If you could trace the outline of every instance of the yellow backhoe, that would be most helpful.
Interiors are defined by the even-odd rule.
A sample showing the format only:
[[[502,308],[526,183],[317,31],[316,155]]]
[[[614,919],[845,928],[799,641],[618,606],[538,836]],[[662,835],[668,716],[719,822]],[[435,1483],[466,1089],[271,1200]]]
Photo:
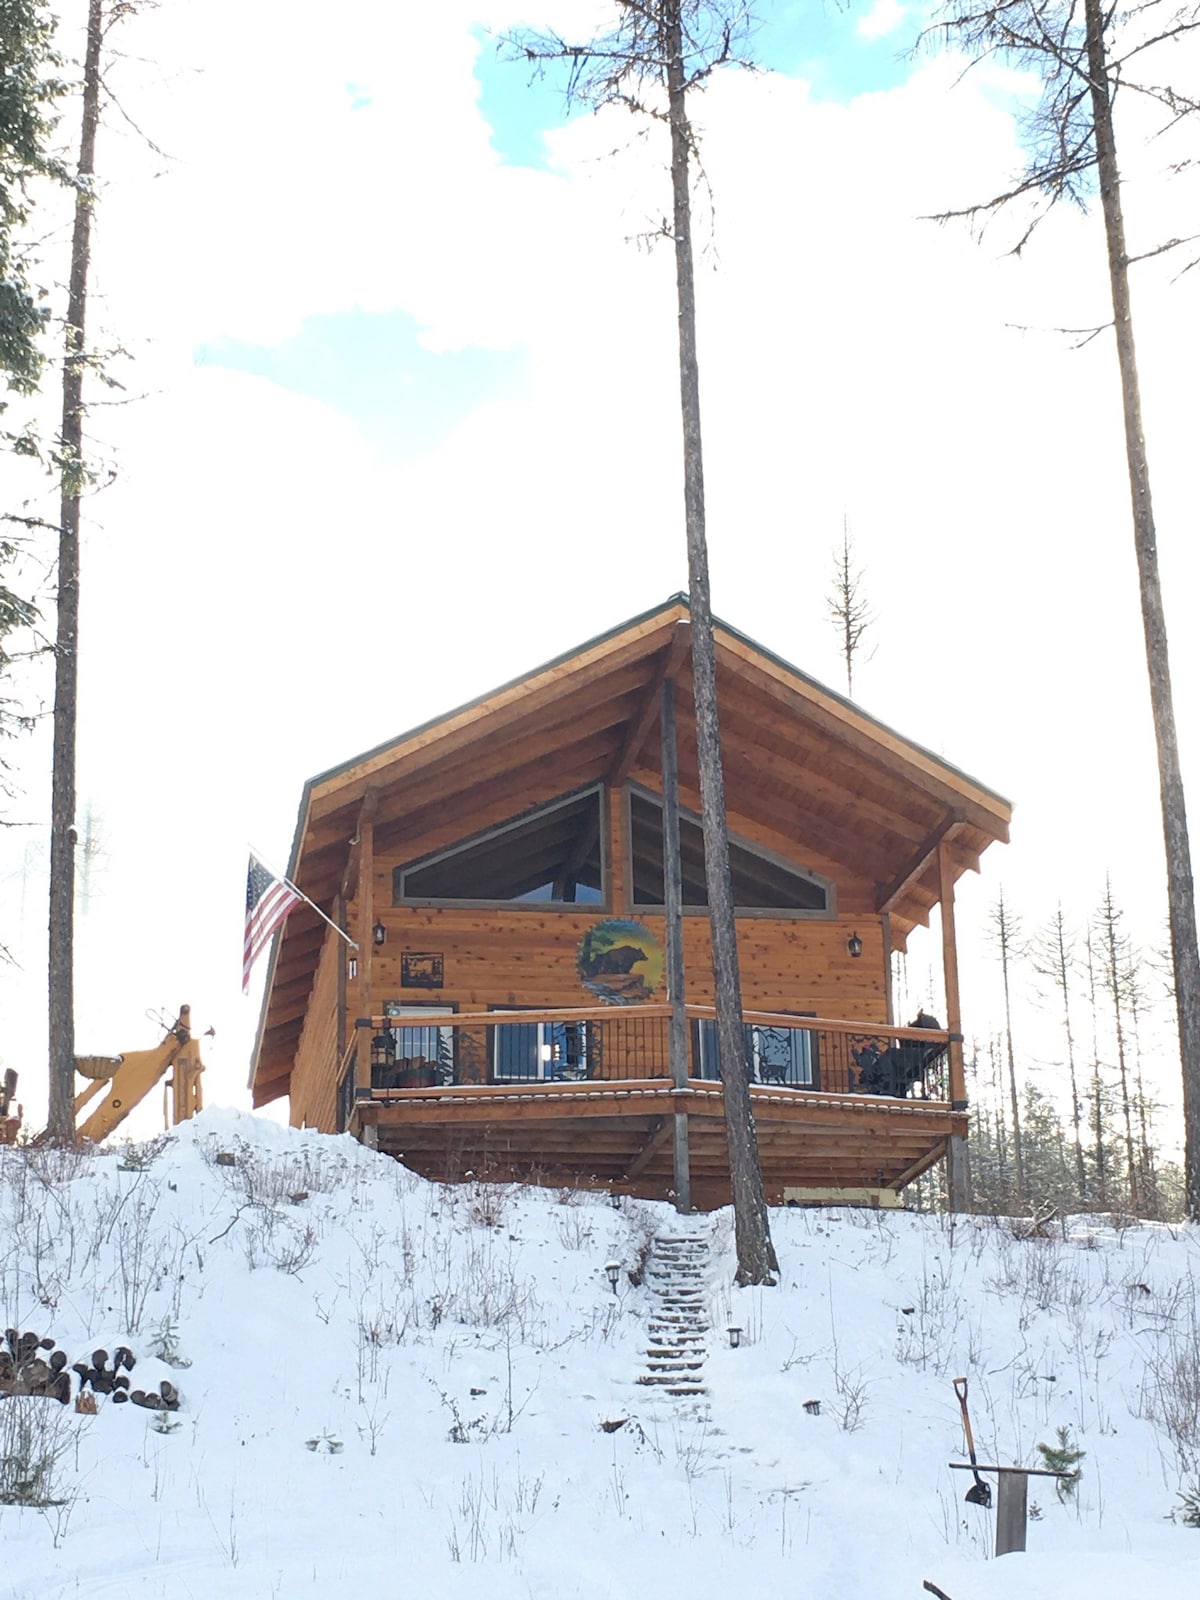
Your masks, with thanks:
[[[198,1041],[191,1034],[190,1007],[185,1004],[157,1047],[111,1057],[99,1056],[75,1057],[77,1075],[92,1081],[87,1088],[75,1097],[76,1140],[97,1143],[107,1137],[173,1068],[173,1074],[164,1087],[164,1121],[168,1128],[191,1118],[204,1107],[200,1079],[203,1069]],[[16,1103],[17,1074],[8,1068],[0,1079],[0,1146],[15,1144],[22,1122],[22,1107]],[[79,1120],[81,1112],[101,1094],[105,1096],[81,1125]]]
[[[92,1056],[76,1057],[76,1072],[92,1082],[75,1098],[76,1138],[97,1143],[109,1136],[172,1068],[174,1073],[164,1088],[164,1116],[168,1128],[189,1119],[202,1109],[201,1075],[203,1071],[198,1040],[191,1035],[190,1006],[184,1005],[160,1044],[153,1049],[126,1053],[115,1057]],[[81,1125],[79,1120],[81,1112],[102,1092],[105,1097]]]
[[[11,1069],[7,1069],[0,1078],[0,1146],[14,1144],[21,1125],[22,1109],[15,1101],[17,1082],[17,1074]]]

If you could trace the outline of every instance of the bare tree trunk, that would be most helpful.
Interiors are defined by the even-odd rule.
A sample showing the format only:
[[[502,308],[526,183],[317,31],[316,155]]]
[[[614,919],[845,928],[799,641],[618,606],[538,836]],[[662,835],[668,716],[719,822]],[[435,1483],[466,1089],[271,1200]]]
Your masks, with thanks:
[[[1086,1203],[1088,1190],[1081,1131],[1082,1109],[1078,1086],[1074,1039],[1070,1003],[1070,960],[1068,954],[1063,911],[1060,903],[1051,924],[1049,941],[1050,951],[1050,974],[1061,995],[1071,1098],[1076,1177],[1080,1205]]]
[[[83,379],[86,362],[85,333],[96,134],[99,120],[100,60],[103,27],[102,0],[89,0],[80,141],[66,325],[61,436],[61,484],[52,783],[48,972],[49,1096],[48,1135],[64,1142],[74,1138],[74,906],[78,641],[80,574],[79,551],[80,499],[83,487]]]
[[[1109,1159],[1105,1142],[1104,1091],[1100,1071],[1098,1028],[1098,1012],[1096,1000],[1095,963],[1092,933],[1089,925],[1086,937],[1086,964],[1089,1000],[1092,1022],[1092,1130],[1094,1142],[1094,1159],[1096,1178],[1096,1198],[1102,1207],[1109,1203],[1108,1173]]]
[[[738,1260],[736,1282],[743,1284],[770,1284],[778,1267],[771,1237],[749,1087],[749,1073],[744,1034],[717,705],[715,651],[708,570],[690,204],[689,159],[692,133],[687,119],[680,0],[663,0],[661,15],[666,58],[672,156],[673,222],[679,321],[679,349],[692,653],[699,771],[718,1036]]]
[[[1134,1050],[1134,1102],[1139,1128],[1139,1162],[1143,1215],[1161,1219],[1161,1206],[1151,1133],[1152,1110],[1145,1086],[1142,1041],[1142,1019],[1144,1014],[1145,994],[1141,981],[1140,958],[1131,957],[1129,976],[1129,1004]]]
[[[1127,979],[1126,962],[1122,936],[1118,932],[1119,913],[1112,898],[1111,883],[1106,883],[1106,890],[1100,913],[1105,955],[1103,978],[1112,1007],[1120,1093],[1125,1136],[1129,1209],[1136,1215],[1141,1215],[1141,1190],[1133,1133],[1131,1100],[1129,1088],[1123,1000]]]
[[[676,726],[673,680],[667,675],[661,687],[661,734],[662,762],[664,895],[668,996],[671,1006],[669,1029],[669,1056],[673,1089],[686,1092],[688,1075],[688,1028],[686,1014],[686,983],[683,935],[683,909]],[[690,1162],[686,1101],[679,1103],[673,1117],[673,1166],[676,1209],[683,1214],[691,1212]]]
[[[1140,392],[1129,290],[1128,263],[1104,35],[1105,18],[1101,0],[1085,0],[1089,79],[1123,405],[1126,444],[1151,702],[1157,748],[1167,872],[1169,909],[1183,1086],[1186,1204],[1188,1217],[1200,1222],[1200,961],[1188,827],[1174,716],[1166,627],[1161,591],[1148,462],[1141,417]]]
[[[993,914],[996,938],[1001,960],[1004,1002],[1006,1059],[1013,1126],[1013,1151],[1014,1179],[1018,1204],[1024,1204],[1026,1196],[1021,1120],[1015,1068],[1015,1059],[1011,1015],[1010,986],[1010,964],[1013,952],[1014,930],[1002,893]]]

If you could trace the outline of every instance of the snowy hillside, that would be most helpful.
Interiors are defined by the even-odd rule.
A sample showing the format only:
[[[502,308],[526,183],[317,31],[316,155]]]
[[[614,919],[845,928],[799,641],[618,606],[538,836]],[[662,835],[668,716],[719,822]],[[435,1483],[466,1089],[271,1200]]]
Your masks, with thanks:
[[[0,1398],[0,1484],[29,1476],[14,1455],[58,1446],[56,1507],[0,1506],[0,1594],[18,1600],[167,1600],[348,1594],[503,1600],[744,1600],[760,1594],[823,1600],[918,1600],[928,1578],[955,1600],[1099,1600],[1136,1593],[1177,1600],[1200,1593],[1200,1529],[1169,1518],[1200,1473],[1200,1346],[1197,1342],[1198,1235],[1077,1220],[1065,1239],[1023,1240],[985,1220],[798,1210],[772,1214],[784,1281],[778,1290],[734,1291],[728,1214],[679,1220],[666,1208],[564,1192],[430,1184],[356,1145],[229,1113],[207,1113],[155,1155],[145,1147],[79,1158],[54,1152],[0,1151],[0,1296],[5,1326],[54,1339],[71,1364],[125,1344],[135,1353],[131,1390],[178,1386],[178,1412],[100,1398],[95,1417],[44,1398]],[[1033,1462],[1062,1426],[1085,1453],[1076,1499],[1060,1505],[1048,1480],[1032,1480],[1028,1554],[989,1560],[993,1515],[963,1502],[962,1429],[950,1379],[967,1373],[981,1460]],[[647,1251],[656,1233],[698,1260],[710,1332],[675,1362],[663,1359],[662,1249]],[[615,1295],[604,1270],[609,1260],[623,1268]]]

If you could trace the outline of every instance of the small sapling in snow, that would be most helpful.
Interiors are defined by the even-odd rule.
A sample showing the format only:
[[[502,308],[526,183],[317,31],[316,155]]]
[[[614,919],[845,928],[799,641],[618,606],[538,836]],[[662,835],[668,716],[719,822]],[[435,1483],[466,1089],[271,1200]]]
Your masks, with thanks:
[[[1056,1481],[1056,1493],[1060,1501],[1064,1503],[1075,1495],[1082,1473],[1079,1465],[1087,1453],[1076,1448],[1071,1438],[1069,1427],[1061,1426],[1056,1429],[1056,1442],[1053,1446],[1040,1442],[1037,1447],[1045,1468],[1060,1475]]]

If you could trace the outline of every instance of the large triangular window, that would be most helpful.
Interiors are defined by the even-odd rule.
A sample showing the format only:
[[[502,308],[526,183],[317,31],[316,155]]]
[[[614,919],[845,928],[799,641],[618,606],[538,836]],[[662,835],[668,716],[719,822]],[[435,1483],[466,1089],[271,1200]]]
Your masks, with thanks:
[[[819,915],[833,912],[832,884],[746,842],[730,836],[730,854],[735,906],[740,910]],[[638,788],[630,788],[630,834],[633,874],[633,898],[635,905],[661,907],[665,902],[663,851],[663,804],[660,797]],[[701,820],[681,810],[680,832],[683,904],[697,909],[708,905]]]
[[[394,869],[393,896],[395,903],[418,901],[526,904],[599,904],[603,897],[601,788],[597,786],[556,800],[437,853]]]

